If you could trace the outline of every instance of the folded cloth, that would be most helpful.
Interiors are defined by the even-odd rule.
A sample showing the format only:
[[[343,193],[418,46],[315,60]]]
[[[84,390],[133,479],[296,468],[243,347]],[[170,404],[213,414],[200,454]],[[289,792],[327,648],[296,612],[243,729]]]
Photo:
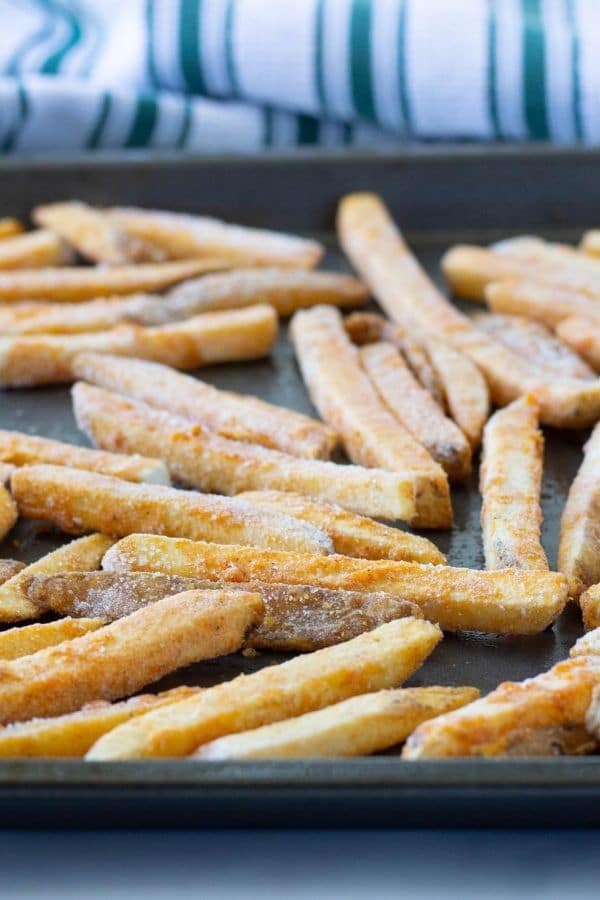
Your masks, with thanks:
[[[595,63],[600,49],[600,15],[596,0],[0,0],[2,36],[0,43],[0,147],[6,152],[143,147],[184,149],[194,151],[248,151],[270,146],[370,144],[395,143],[408,139],[544,140],[595,143],[600,139],[600,67]]]

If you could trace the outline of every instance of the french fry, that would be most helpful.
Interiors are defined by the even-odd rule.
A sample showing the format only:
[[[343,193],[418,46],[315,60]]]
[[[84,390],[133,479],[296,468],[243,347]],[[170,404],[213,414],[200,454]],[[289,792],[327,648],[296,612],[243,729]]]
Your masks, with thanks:
[[[333,552],[333,543],[326,533],[311,523],[295,519],[290,515],[261,509],[241,500],[165,487],[161,485],[134,484],[117,478],[58,466],[25,466],[12,476],[12,490],[20,515],[26,518],[47,520],[70,534],[81,534],[94,530],[117,538],[138,532],[164,534],[224,543],[244,544],[318,554]]]
[[[103,569],[115,572],[143,571],[220,580],[246,582],[262,581],[292,584],[309,584],[334,590],[381,591],[398,596],[418,605],[427,619],[438,622],[445,631],[472,630],[492,633],[531,634],[543,630],[558,617],[567,601],[565,577],[558,573],[503,570],[492,572],[398,561],[368,561],[337,555],[317,556],[221,545],[148,535],[129,535],[108,551],[103,560]]]
[[[586,231],[582,237],[579,247],[581,251],[590,256],[595,257],[600,256],[600,230],[596,229],[593,229]]]
[[[58,235],[48,230],[41,229],[13,237],[8,237],[0,241],[0,270],[33,269],[67,265],[73,261],[73,256]]]
[[[600,683],[600,660],[583,657],[561,662],[542,674],[521,682],[505,682],[485,697],[459,709],[424,723],[407,739],[402,755],[404,759],[417,759],[468,756],[524,755],[534,746],[533,755],[553,755],[562,752],[563,741],[573,751],[568,732],[576,731],[578,753],[593,749],[594,742],[582,734],[586,714],[594,687]]]
[[[503,343],[519,355],[524,357],[559,378],[595,379],[596,375],[588,365],[562,341],[553,335],[545,325],[520,316],[483,313],[472,316],[472,321],[489,335]]]
[[[553,263],[559,266],[574,264],[578,265],[586,259],[575,247],[567,244],[549,241],[538,236],[525,234],[507,238],[492,243],[489,248],[495,252],[512,258],[534,262],[544,262]]]
[[[10,238],[23,233],[24,228],[21,222],[15,218],[11,217],[2,217],[0,220],[0,239]]]
[[[198,693],[198,688],[184,686],[154,695],[148,694],[138,695],[127,700],[111,704],[105,701],[95,701],[85,705],[82,709],[56,717],[34,719],[29,721],[15,723],[0,730],[0,758],[20,757],[81,758],[101,736],[131,718]]]
[[[400,422],[443,468],[451,481],[463,480],[471,472],[471,448],[465,436],[453,421],[447,418],[428,392],[416,380],[392,344],[382,342],[365,345],[360,352],[360,358],[363,366],[383,401]]]
[[[597,302],[588,296],[565,287],[539,281],[529,280],[523,278],[492,282],[485,287],[485,300],[491,310],[497,313],[523,316],[540,322],[554,329],[561,320],[575,316],[594,318],[600,316]]]
[[[74,573],[52,576],[34,576],[27,585],[27,597],[42,610],[83,617],[97,616],[104,621],[114,621],[164,597],[190,590],[243,590],[259,594],[265,606],[265,618],[250,634],[245,642],[247,647],[283,652],[309,652],[348,640],[392,620],[409,616],[422,619],[423,615],[418,606],[388,594],[330,590],[306,585],[270,584],[262,581],[249,584],[220,582],[143,572],[117,573],[103,571]]]
[[[122,324],[155,325],[166,324],[174,319],[167,312],[167,299],[160,295],[136,293],[120,297],[104,297],[73,303],[68,303],[37,301],[23,301],[0,306],[0,332],[6,335],[69,334],[104,331]]]
[[[561,320],[556,327],[556,335],[589,363],[596,372],[600,371],[600,320],[578,317],[574,317]]]
[[[38,225],[51,230],[86,258],[94,262],[110,264],[118,264],[150,262],[160,262],[166,259],[166,254],[156,246],[145,240],[129,235],[102,213],[82,202],[72,201],[38,206],[33,209],[32,219]]]
[[[0,660],[10,660],[29,655],[47,647],[54,646],[64,641],[68,641],[101,627],[104,623],[101,618],[69,618],[45,623],[36,623],[26,626],[16,627],[0,632]]]
[[[324,420],[339,434],[346,453],[354,463],[368,467],[374,467],[414,477],[416,513],[410,520],[411,524],[419,527],[446,528],[452,525],[452,511],[447,476],[426,450],[397,420],[383,404],[361,366],[357,350],[348,339],[339,313],[334,307],[321,306],[296,313],[290,325],[290,333],[303,377],[313,403]]]
[[[597,424],[584,448],[584,457],[577,474],[570,487],[561,518],[558,557],[558,569],[566,575],[570,597],[577,600],[583,591],[600,581],[600,560],[598,556],[598,542],[600,538],[600,425]]]
[[[596,628],[588,631],[576,641],[570,651],[570,658],[587,657],[595,658],[596,662],[600,665],[600,628]]]
[[[261,446],[225,439],[203,428],[116,394],[80,382],[74,386],[72,394],[75,414],[79,426],[97,446],[131,452],[153,449],[162,456],[171,472],[182,482],[205,491],[232,495],[243,491],[270,489],[294,491],[345,507],[361,514],[390,519],[411,519],[415,511],[413,476],[354,466],[341,466],[328,461],[300,459]]]
[[[445,558],[433,543],[425,538],[407,533],[348,511],[339,506],[314,500],[293,492],[271,491],[248,491],[236,497],[258,507],[287,514],[310,522],[327,533],[333,542],[334,551],[338,554],[369,559],[385,559],[404,560],[436,564],[445,563]]]
[[[124,295],[141,292],[160,292],[179,282],[206,272],[227,268],[228,264],[224,260],[206,259],[150,264],[115,266],[48,268],[0,272],[0,302],[12,302],[36,300],[45,300],[59,302],[79,302],[103,296]]]
[[[483,498],[481,516],[486,567],[491,570],[508,568],[535,570],[548,570],[548,562],[540,541],[542,514],[540,499],[543,465],[543,436],[538,426],[539,406],[534,395],[526,395],[493,415],[485,426],[482,463],[480,470],[480,489]]]
[[[205,426],[212,431],[232,440],[254,443],[300,457],[323,459],[329,458],[337,442],[336,434],[323,423],[304,415],[266,402],[254,397],[220,390],[194,377],[187,376],[159,364],[130,358],[116,357],[106,354],[83,354],[74,360],[73,369],[78,378],[138,400],[150,406],[168,411]]]
[[[25,568],[25,564],[20,561],[9,559],[0,559],[0,586],[17,574]]]
[[[582,616],[585,629],[589,631],[600,628],[600,585],[593,585],[580,595],[579,602],[582,612]]]
[[[216,257],[228,260],[232,265],[274,265],[313,268],[324,253],[322,245],[317,242],[281,232],[270,231],[228,224],[217,219],[186,214],[129,207],[112,207],[106,210],[109,219],[137,238],[149,241],[162,249],[173,259]]]
[[[6,536],[16,523],[18,516],[17,506],[8,489],[0,484],[0,541],[4,540]]]
[[[479,690],[469,687],[423,687],[382,691],[351,698],[320,710],[237,734],[233,734],[204,744],[192,755],[196,758],[215,760],[241,759],[351,757],[368,755],[403,742],[416,727],[425,721],[470,703],[479,697]]]
[[[169,485],[168,472],[162,460],[135,455],[116,454],[103,451],[93,450],[57,440],[25,434],[20,432],[0,430],[0,455],[1,465],[7,468],[6,474],[9,480],[15,467],[45,463],[86,470],[135,482],[146,482]],[[5,473],[0,469],[3,479]]]
[[[0,338],[0,386],[15,387],[68,382],[74,380],[73,361],[78,354],[86,352],[105,352],[126,356],[138,356],[184,369],[191,369],[220,362],[258,359],[268,354],[277,336],[277,315],[272,307],[265,305],[238,310],[204,314],[175,324],[145,328],[138,326],[123,325],[111,330],[86,334],[13,336]]]
[[[3,664],[0,688],[0,722],[5,724],[37,717],[56,716],[79,709],[83,704],[97,699],[112,700],[129,695],[175,670],[203,659],[211,659],[234,652],[241,647],[248,631],[263,618],[263,604],[258,595],[240,591],[191,591],[168,597],[91,633]]]
[[[27,619],[39,618],[39,607],[27,599],[25,587],[30,576],[41,574],[52,574],[68,571],[89,570],[98,568],[105,553],[114,541],[99,533],[79,539],[61,547],[17,572],[0,586],[0,622],[9,623]]]
[[[392,622],[337,646],[318,651],[202,691],[197,697],[175,703],[120,726],[100,739],[87,754],[88,759],[118,759],[166,756],[187,756],[200,745],[225,735],[248,730],[325,707],[347,698],[400,684],[416,670],[433,650],[441,638],[439,627],[417,619],[407,618]]]
[[[4,486],[9,485],[12,475],[16,468],[16,466],[10,463],[0,462],[0,483]]]
[[[410,368],[423,387],[427,389],[433,398],[441,407],[445,409],[445,395],[443,385],[435,371],[422,345],[412,336],[399,326],[387,320],[383,316],[369,312],[354,312],[344,320],[344,325],[348,334],[353,342],[361,346],[382,341],[392,343],[405,359]]]
[[[600,740],[600,689],[596,688],[592,695],[592,700],[588,709],[586,717],[586,728],[590,735],[595,736],[597,740]]]

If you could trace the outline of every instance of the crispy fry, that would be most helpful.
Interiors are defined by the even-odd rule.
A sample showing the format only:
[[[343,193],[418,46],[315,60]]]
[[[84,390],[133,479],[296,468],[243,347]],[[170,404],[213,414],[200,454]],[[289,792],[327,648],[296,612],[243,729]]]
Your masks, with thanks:
[[[11,217],[2,217],[0,220],[0,239],[2,239],[13,237],[23,233],[24,228],[21,222],[15,218]]]
[[[0,386],[16,387],[74,381],[73,362],[78,354],[88,352],[105,352],[126,356],[138,356],[184,369],[191,369],[220,362],[258,359],[268,354],[277,336],[277,315],[272,307],[265,305],[238,310],[204,314],[175,324],[148,328],[124,325],[108,331],[86,334],[17,336],[0,338]]]
[[[240,591],[189,591],[163,599],[96,631],[16,660],[4,662],[1,667],[0,698],[0,722],[7,723],[42,716],[56,716],[79,709],[84,703],[99,699],[115,699],[132,694],[170,672],[202,659],[210,659],[233,652],[241,647],[248,631],[263,618],[263,604],[258,595]]]
[[[59,302],[77,302],[103,296],[124,295],[145,291],[161,291],[177,283],[206,272],[227,268],[228,264],[224,260],[206,259],[150,264],[115,266],[56,268],[43,268],[0,273],[0,301],[5,302],[44,300]]]
[[[473,361],[464,353],[457,350],[449,344],[435,337],[425,338],[425,346],[434,369],[443,386],[447,406],[452,417],[467,438],[473,449],[478,448],[481,442],[483,428],[490,413],[490,400],[488,387],[485,379]]]
[[[587,631],[588,632],[578,639],[570,651],[570,658],[585,657],[594,657],[600,665],[600,628]]]
[[[584,457],[577,474],[571,485],[561,518],[559,547],[558,552],[558,569],[565,574],[568,583],[569,595],[576,600],[583,591],[600,581],[600,558],[598,551],[600,536],[600,423],[594,429],[590,438],[584,448]]]
[[[197,758],[216,760],[226,759],[304,758],[365,756],[386,749],[404,741],[413,730],[422,722],[470,703],[479,697],[479,690],[469,687],[425,687],[382,691],[349,699],[320,710],[244,732],[223,737],[203,745],[192,755]]]
[[[589,733],[600,740],[600,688],[596,687],[593,693],[591,702],[586,715],[586,727]]]
[[[493,415],[486,425],[484,432],[482,465],[480,469],[480,488],[483,499],[481,515],[486,568],[491,570],[509,568],[536,570],[548,570],[548,562],[540,541],[542,514],[540,499],[543,465],[543,436],[538,426],[539,406],[534,395],[526,395]]]
[[[333,552],[333,544],[328,535],[313,524],[295,519],[291,515],[264,510],[240,500],[165,487],[161,485],[141,485],[99,474],[56,466],[43,465],[20,468],[12,477],[12,491],[20,513],[23,517],[50,521],[67,533],[78,534],[96,531],[116,537],[138,532],[164,534],[227,543],[244,544],[318,554]]]
[[[237,495],[239,499],[260,507],[287,514],[311,522],[330,536],[336,553],[349,556],[370,559],[384,559],[405,560],[437,564],[445,562],[445,558],[432,542],[423,537],[410,534],[350,512],[339,506],[310,499],[300,494],[277,491],[250,491]]]
[[[496,312],[523,316],[541,322],[554,329],[561,320],[575,316],[591,318],[600,317],[600,312],[597,302],[588,296],[571,289],[539,281],[529,280],[524,279],[508,279],[498,282],[491,282],[485,289],[485,299],[490,309]]]
[[[393,561],[366,561],[338,555],[317,556],[221,545],[148,535],[129,535],[109,550],[103,560],[103,568],[109,571],[150,571],[220,580],[247,582],[259,581],[306,584],[338,590],[383,591],[416,603],[428,619],[439,623],[444,630],[471,630],[494,633],[529,634],[543,630],[560,614],[567,600],[565,578],[557,573],[502,570],[493,572]]]
[[[596,377],[594,371],[575,353],[564,343],[553,335],[551,331],[544,325],[521,316],[482,313],[471,317],[476,325],[490,335],[503,343],[515,352],[551,373],[557,378],[569,378],[592,379]]]
[[[548,735],[552,738],[557,730],[582,729],[594,687],[600,683],[600,661],[584,657],[561,662],[546,672],[521,682],[505,682],[485,697],[460,709],[420,725],[408,739],[402,755],[406,759],[414,759],[468,756],[522,755],[523,745],[530,746],[533,738],[546,736],[546,741],[536,741],[535,754],[554,755],[562,748],[554,746]]]
[[[27,586],[27,597],[43,610],[83,617],[95,616],[105,621],[114,621],[164,597],[188,590],[243,590],[259,594],[265,606],[265,618],[247,637],[246,646],[277,651],[312,651],[346,641],[389,621],[408,616],[423,618],[419,606],[388,594],[330,590],[306,585],[291,585],[256,582],[249,584],[231,583],[142,572],[116,573],[103,571],[74,573],[52,576],[33,576]]]
[[[27,626],[11,628],[0,633],[0,660],[10,660],[29,655],[43,649],[75,638],[101,627],[104,623],[101,618],[82,618],[64,618],[57,621],[45,623],[35,623]]]
[[[600,585],[597,584],[592,586],[579,596],[579,602],[582,612],[582,616],[585,629],[589,631],[600,628]]]
[[[453,421],[447,418],[428,392],[416,380],[393,345],[384,342],[366,345],[360,352],[361,362],[383,401],[401,423],[427,450],[436,461],[443,467],[451,481],[462,480],[471,472],[471,448],[465,436]]]
[[[6,465],[8,478],[12,475],[15,467],[43,463],[67,466],[74,468],[87,470],[135,482],[146,482],[169,485],[168,472],[162,460],[135,455],[119,454],[93,450],[64,442],[42,437],[24,434],[20,432],[0,430],[0,458],[2,465]]]
[[[26,619],[34,619],[39,617],[39,608],[27,599],[25,588],[30,576],[41,574],[54,574],[59,572],[85,570],[98,568],[103,556],[113,542],[110,538],[99,534],[95,534],[80,539],[63,546],[22,569],[6,581],[0,587],[0,622],[8,623]]]
[[[99,740],[88,754],[87,759],[112,759],[165,756],[186,756],[200,745],[225,735],[248,730],[325,707],[349,697],[400,684],[416,670],[433,650],[442,637],[438,627],[418,619],[407,618],[392,622],[335,647],[324,649],[202,691],[197,697],[175,703],[120,726]]]
[[[92,261],[110,264],[119,264],[163,261],[168,257],[161,249],[147,241],[128,234],[102,213],[79,201],[55,203],[35,207],[32,213],[32,219],[38,225],[51,230],[62,238],[83,256]]]
[[[0,270],[35,269],[53,266],[65,266],[73,261],[72,255],[58,235],[48,230],[39,230],[0,240]]]
[[[201,258],[214,256],[228,260],[233,265],[272,265],[313,268],[324,253],[324,248],[318,242],[283,233],[233,225],[208,217],[129,207],[111,207],[106,211],[110,219],[133,236],[146,240],[161,248],[173,259]]]
[[[387,320],[383,316],[368,312],[353,313],[344,320],[346,330],[353,342],[361,346],[382,341],[391,342],[403,356],[412,371],[423,387],[427,389],[433,398],[441,407],[445,409],[445,397],[443,385],[435,371],[422,345],[412,336],[399,326]]]
[[[348,456],[356,464],[375,467],[413,477],[417,512],[409,521],[414,526],[444,528],[452,525],[452,511],[447,476],[422,445],[400,424],[383,404],[361,366],[357,350],[348,340],[339,312],[332,307],[321,306],[296,313],[291,323],[290,331],[303,377],[312,400],[322,417],[339,435]]]
[[[79,382],[73,389],[74,410],[79,427],[98,445],[108,448],[130,451],[152,448],[162,456],[171,472],[183,482],[205,491],[228,494],[257,489],[291,490],[343,506],[361,514],[390,519],[409,518],[415,514],[413,477],[355,466],[341,466],[327,461],[300,459],[267,448],[226,439],[203,428],[126,398]]]
[[[596,229],[590,229],[584,233],[580,242],[579,249],[588,255],[594,257],[600,256],[600,230]]]
[[[74,360],[73,369],[78,378],[136,399],[153,407],[166,410],[198,423],[226,438],[258,444],[296,456],[310,458],[329,459],[337,441],[335,433],[325,425],[307,416],[266,402],[254,397],[220,390],[194,377],[184,375],[160,364],[103,354],[83,354]]]
[[[144,694],[113,704],[103,701],[95,701],[85,705],[82,709],[58,717],[42,718],[12,724],[0,730],[0,758],[29,757],[71,758],[82,757],[101,736],[124,722],[151,710],[194,695],[199,692],[198,688],[182,686],[156,695]]]
[[[600,320],[578,317],[573,317],[561,320],[556,327],[556,334],[591,365],[596,372],[600,371]]]
[[[18,512],[15,502],[7,488],[0,484],[0,541],[2,541],[15,524],[18,517]]]
[[[0,559],[0,585],[3,584],[25,568],[25,563],[16,560],[8,559]]]

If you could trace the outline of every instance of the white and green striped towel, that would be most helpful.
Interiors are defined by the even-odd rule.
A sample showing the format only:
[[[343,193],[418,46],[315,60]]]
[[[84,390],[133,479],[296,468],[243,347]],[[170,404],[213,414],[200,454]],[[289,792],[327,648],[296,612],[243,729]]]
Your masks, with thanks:
[[[116,148],[175,148],[195,152],[246,151],[306,144],[393,146],[406,139],[537,140],[596,143],[600,140],[600,0],[0,0],[0,148],[5,152],[77,151]]]

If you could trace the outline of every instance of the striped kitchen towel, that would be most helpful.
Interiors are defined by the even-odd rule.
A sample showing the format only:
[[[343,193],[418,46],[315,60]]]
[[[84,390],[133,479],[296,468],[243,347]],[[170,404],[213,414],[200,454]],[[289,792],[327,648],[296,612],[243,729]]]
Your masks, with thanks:
[[[600,135],[600,0],[0,0],[0,147],[3,152],[71,151],[145,147],[203,152],[241,152],[305,144],[394,146],[407,139],[548,140],[560,143],[598,143]]]

